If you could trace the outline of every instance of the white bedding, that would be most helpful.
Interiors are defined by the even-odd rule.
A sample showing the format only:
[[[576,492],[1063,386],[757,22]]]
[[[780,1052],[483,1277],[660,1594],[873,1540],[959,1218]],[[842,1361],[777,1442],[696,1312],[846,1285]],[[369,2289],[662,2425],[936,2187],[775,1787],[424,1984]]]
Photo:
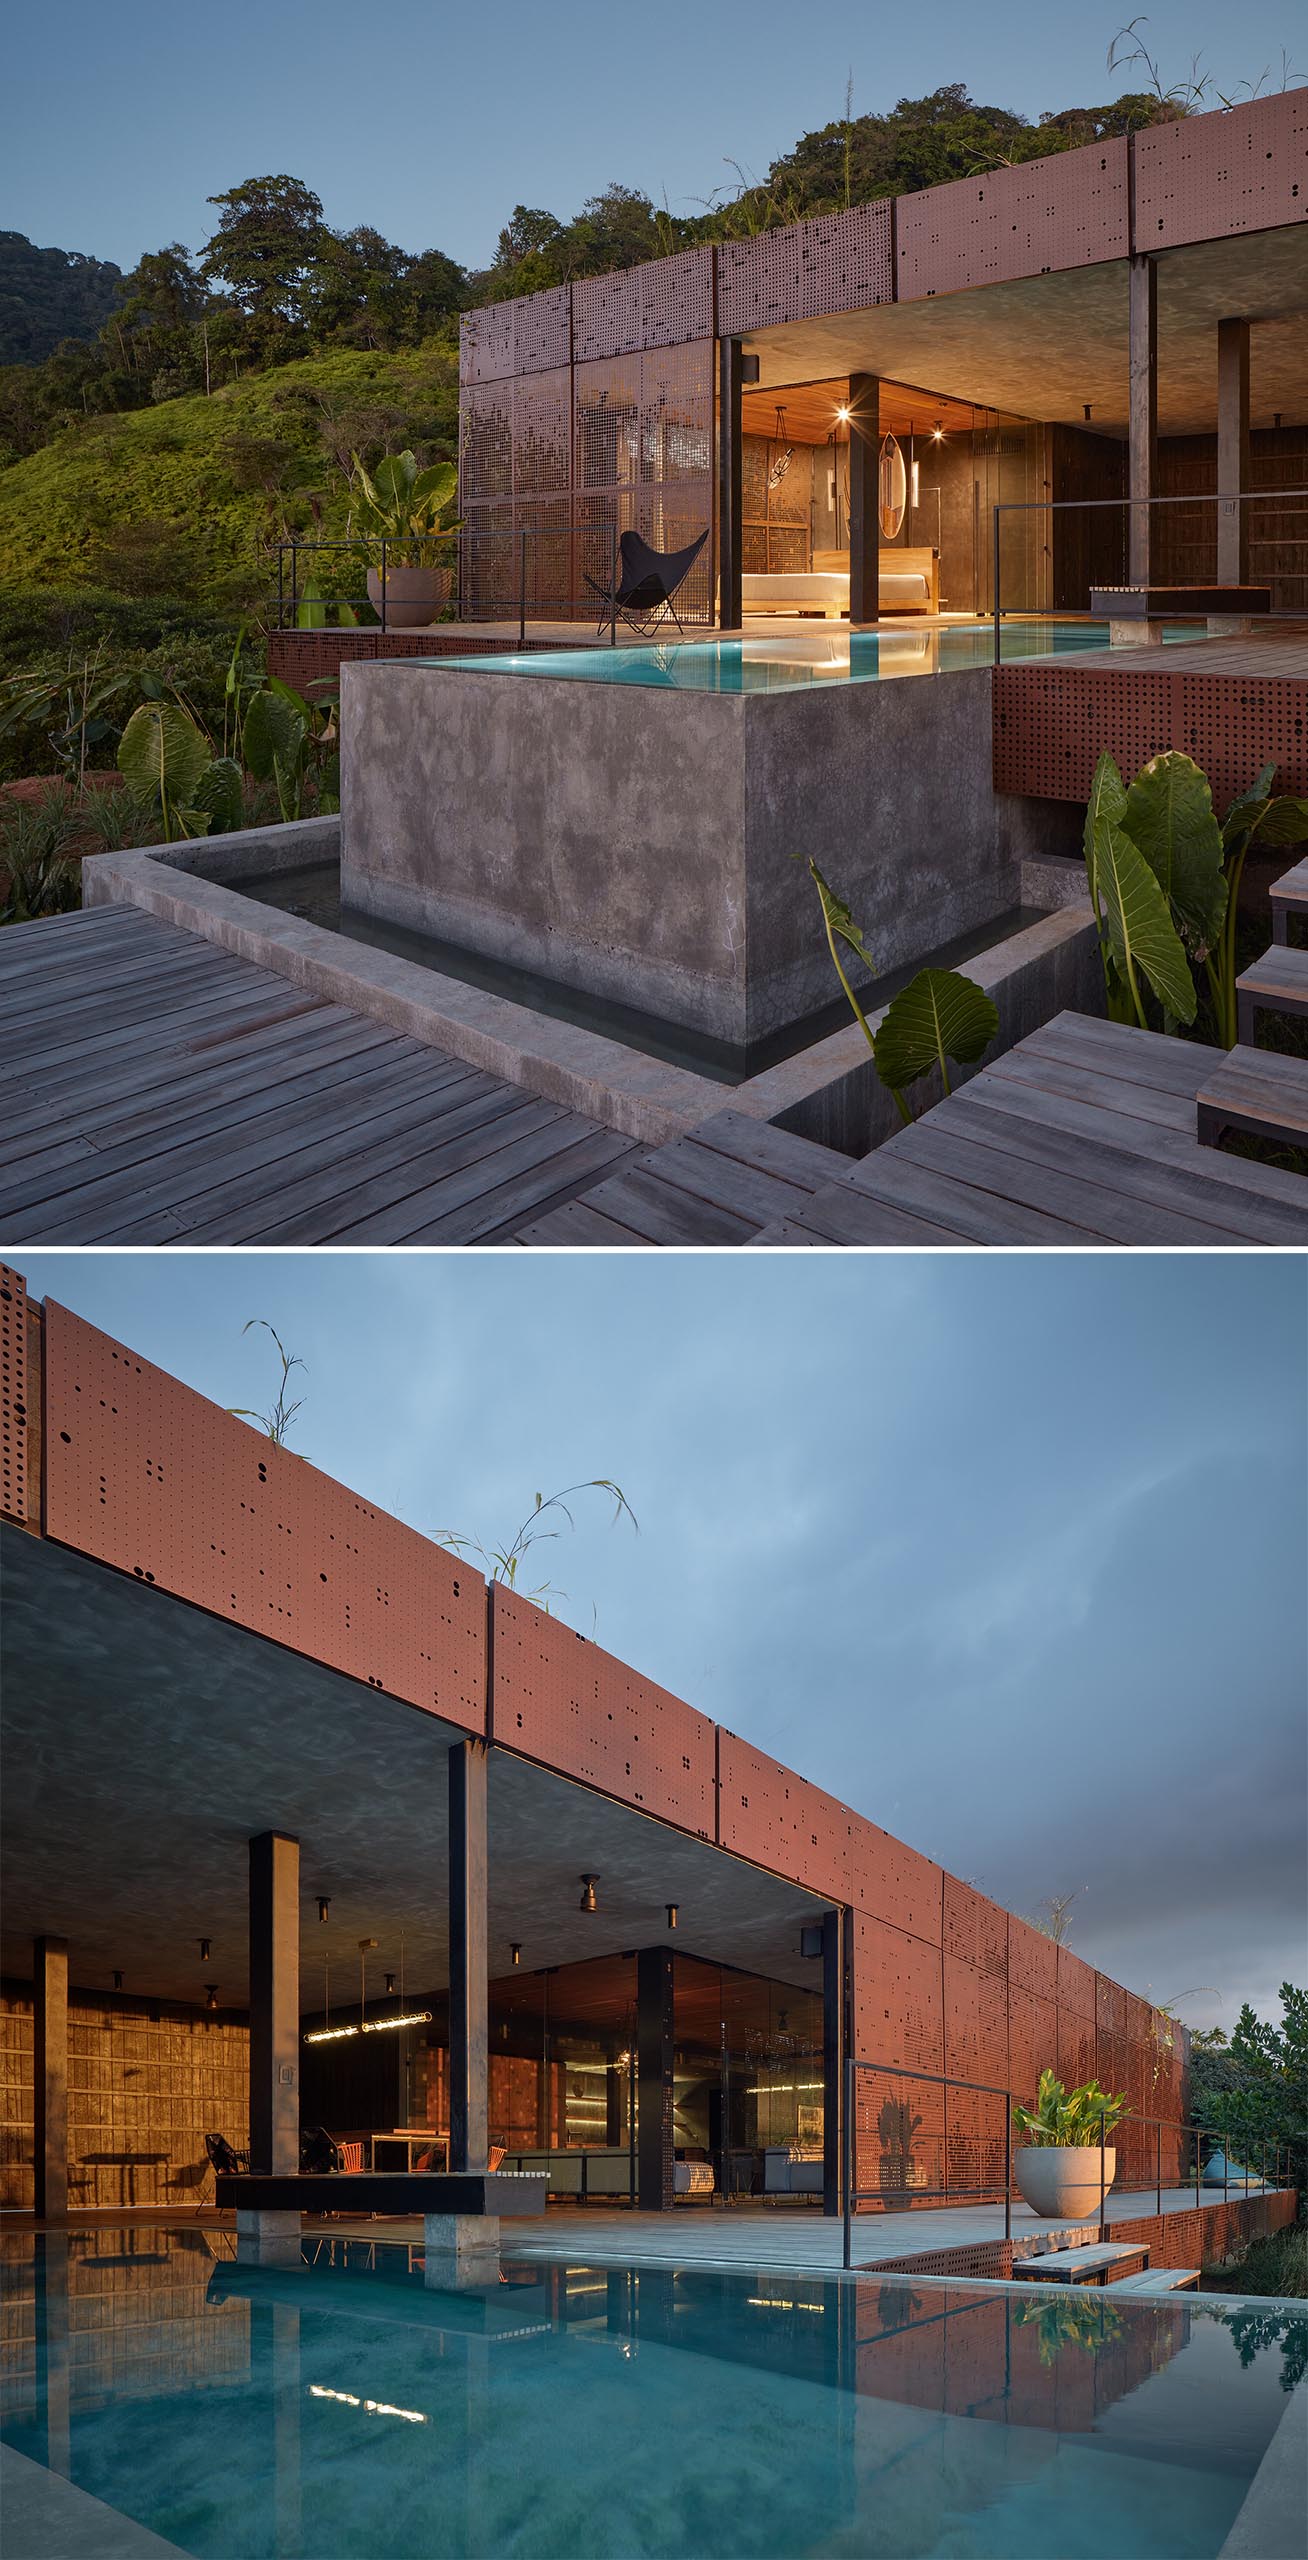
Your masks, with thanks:
[[[674,2193],[678,2195],[711,2195],[716,2187],[712,2163],[700,2161],[674,2162]]]

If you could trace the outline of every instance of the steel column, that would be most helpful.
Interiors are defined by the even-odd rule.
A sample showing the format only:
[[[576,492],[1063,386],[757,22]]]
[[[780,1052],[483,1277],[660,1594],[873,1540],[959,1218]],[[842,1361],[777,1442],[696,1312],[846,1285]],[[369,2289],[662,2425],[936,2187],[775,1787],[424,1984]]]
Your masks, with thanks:
[[[639,2095],[637,2162],[638,2172],[638,2203],[641,2210],[664,2210],[673,2203],[673,1958],[670,1948],[654,1947],[637,1952],[637,2044]]]
[[[1157,269],[1154,257],[1133,254],[1129,260],[1128,435],[1129,551],[1128,578],[1132,586],[1149,584],[1151,551],[1149,502],[1156,496],[1158,472]]]
[[[1228,318],[1217,323],[1218,410],[1216,575],[1219,585],[1242,585],[1248,583],[1249,547],[1246,510],[1239,497],[1250,485],[1250,324],[1246,318]]]
[[[719,344],[719,628],[738,629],[742,618],[743,519],[742,348],[740,339],[723,337]]]
[[[848,395],[850,480],[849,505],[850,626],[875,621],[879,610],[879,547],[878,482],[880,445],[879,412],[880,379],[866,374],[850,374]]]
[[[37,2220],[63,2221],[68,2211],[67,2094],[68,2067],[67,2008],[68,1962],[67,1941],[59,1937],[41,1937],[34,1942],[34,2020],[35,2186],[34,2209]]]
[[[487,1949],[488,1813],[488,1752],[484,1741],[472,1739],[451,1746],[448,1756],[449,1870],[450,2170],[483,2171],[488,2157],[488,1961]]]
[[[843,2155],[842,2134],[846,2009],[846,1914],[843,1908],[834,1908],[825,1915],[823,1923],[823,2068],[824,2092],[823,2177],[823,2211],[825,2216],[837,2216],[842,2210],[841,2188]]]
[[[300,1853],[297,1838],[268,1831],[249,1841],[250,2116],[250,2165],[253,2173],[293,2175],[299,2170],[299,1887]]]

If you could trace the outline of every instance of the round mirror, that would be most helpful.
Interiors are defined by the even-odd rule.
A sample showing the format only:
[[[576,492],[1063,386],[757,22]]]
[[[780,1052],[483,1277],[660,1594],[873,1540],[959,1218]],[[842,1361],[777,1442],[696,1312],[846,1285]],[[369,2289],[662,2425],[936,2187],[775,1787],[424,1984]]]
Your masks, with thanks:
[[[907,502],[907,475],[903,454],[895,436],[890,432],[882,441],[879,460],[878,505],[880,531],[884,540],[893,541],[903,525]]]

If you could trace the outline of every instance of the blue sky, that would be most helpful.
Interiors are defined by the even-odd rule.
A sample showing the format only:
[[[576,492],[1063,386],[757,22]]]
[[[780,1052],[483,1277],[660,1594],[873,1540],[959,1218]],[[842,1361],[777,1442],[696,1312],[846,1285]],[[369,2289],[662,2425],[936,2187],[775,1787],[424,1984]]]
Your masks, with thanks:
[[[510,1536],[536,1493],[602,1474],[624,1485],[641,1527],[611,1526],[599,1497],[578,1507],[576,1534],[542,1550],[544,1572],[569,1595],[559,1613],[680,1694],[1021,1912],[1076,1887],[1073,1945],[1119,1978],[1161,2000],[1210,1984],[1222,1996],[1186,2002],[1189,2022],[1232,2024],[1244,1996],[1268,2008],[1284,1975],[1304,1979],[1308,1271],[1292,1256],[338,1256],[22,1254],[30,1286],[58,1298],[223,1405],[263,1406],[274,1379],[271,1346],[243,1320],[267,1316],[307,1364],[297,1446],[316,1463],[425,1532]]]
[[[1108,75],[1105,56],[1131,5],[1051,9],[1045,0],[936,0],[925,10],[838,0],[804,12],[790,0],[663,0],[655,13],[588,0],[546,9],[536,0],[498,0],[493,10],[466,7],[466,0],[392,0],[372,11],[347,0],[228,0],[220,10],[176,0],[47,0],[45,7],[11,11],[4,39],[8,97],[0,226],[131,266],[142,252],[178,238],[195,250],[214,221],[204,199],[252,175],[286,171],[310,182],[338,228],[368,222],[411,251],[436,246],[465,263],[484,264],[515,200],[566,216],[615,176],[686,212],[731,180],[729,157],[758,174],[802,132],[840,115],[851,70],[858,113],[959,80],[980,100],[1031,113],[1103,100],[1141,82],[1139,74]],[[1280,87],[1284,49],[1304,77],[1308,50],[1299,0],[1154,0],[1142,30],[1170,85],[1200,56],[1218,94],[1263,77]]]

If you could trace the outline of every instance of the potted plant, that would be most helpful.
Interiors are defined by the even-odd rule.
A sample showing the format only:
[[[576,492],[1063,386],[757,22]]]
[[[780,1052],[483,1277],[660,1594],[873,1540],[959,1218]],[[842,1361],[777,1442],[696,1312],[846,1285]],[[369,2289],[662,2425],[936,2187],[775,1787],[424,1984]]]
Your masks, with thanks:
[[[449,461],[420,470],[412,449],[379,461],[373,474],[368,472],[357,453],[353,455],[351,479],[357,497],[348,529],[387,546],[384,566],[367,570],[367,591],[373,606],[389,625],[405,628],[426,628],[449,598],[451,583],[450,567],[437,565],[440,539],[457,530],[457,524],[442,526],[441,518],[455,496],[458,469]]]
[[[1025,2201],[1040,2216],[1085,2220],[1097,2211],[1100,2200],[1111,2189],[1116,2173],[1116,2152],[1106,2140],[1128,2108],[1125,2096],[1105,2093],[1094,2080],[1068,2093],[1051,2069],[1042,2070],[1034,2111],[1018,2105],[1013,2111],[1015,2125],[1027,2140],[1014,2151],[1014,2176]]]

